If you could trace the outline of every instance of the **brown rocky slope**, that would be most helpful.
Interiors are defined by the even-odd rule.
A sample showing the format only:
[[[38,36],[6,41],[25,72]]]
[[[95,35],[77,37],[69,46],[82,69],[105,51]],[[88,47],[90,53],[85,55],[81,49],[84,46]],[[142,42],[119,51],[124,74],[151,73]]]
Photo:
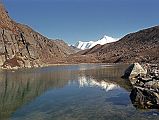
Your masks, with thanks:
[[[2,3],[0,3],[0,66],[4,68],[30,67],[45,66],[49,64],[63,63],[64,62],[66,57],[74,52],[68,45],[61,40],[60,41],[56,40],[50,40],[47,38],[43,36],[29,27],[28,26],[17,23],[10,18]]]
[[[72,55],[67,60],[75,63],[82,62],[88,63],[86,62],[93,62],[112,63],[131,63],[135,62],[148,63],[159,63],[159,26],[155,26],[155,27],[150,28],[138,31],[139,32],[131,33],[129,34],[124,37],[118,41],[113,43],[102,45],[98,45],[92,48],[87,50],[81,51],[79,53]],[[82,60],[79,60],[79,58],[82,58]]]

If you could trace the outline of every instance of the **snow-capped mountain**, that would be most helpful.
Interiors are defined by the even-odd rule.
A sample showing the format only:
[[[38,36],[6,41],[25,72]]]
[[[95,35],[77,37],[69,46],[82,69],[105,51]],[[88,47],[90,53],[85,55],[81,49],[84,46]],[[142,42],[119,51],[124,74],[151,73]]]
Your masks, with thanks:
[[[115,42],[116,41],[120,39],[110,37],[105,35],[104,37],[96,41],[83,42],[81,41],[77,42],[74,46],[79,49],[83,50],[92,48],[93,47],[98,44],[103,45],[107,43]]]

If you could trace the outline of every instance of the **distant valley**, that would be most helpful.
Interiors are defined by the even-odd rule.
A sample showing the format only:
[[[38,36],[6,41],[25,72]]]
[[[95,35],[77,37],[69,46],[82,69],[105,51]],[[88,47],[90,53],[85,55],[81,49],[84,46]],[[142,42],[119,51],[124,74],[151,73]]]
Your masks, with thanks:
[[[20,68],[37,67],[41,67],[56,64],[60,64],[95,63],[130,63],[134,62],[151,63],[159,63],[159,26],[152,27],[147,29],[141,30],[137,32],[126,35],[122,38],[118,39],[106,36],[96,41],[92,41],[86,42],[79,41],[75,46],[70,46],[62,40],[53,40],[46,37],[35,31],[27,25],[17,23],[9,17],[8,13],[4,7],[2,3],[0,3],[0,64],[1,68],[11,69],[12,68]]]

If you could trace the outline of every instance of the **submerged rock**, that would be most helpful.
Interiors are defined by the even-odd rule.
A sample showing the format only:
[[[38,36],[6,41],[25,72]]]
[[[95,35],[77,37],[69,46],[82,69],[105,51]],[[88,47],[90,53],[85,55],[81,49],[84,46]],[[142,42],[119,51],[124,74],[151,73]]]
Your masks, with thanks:
[[[143,109],[159,109],[159,93],[155,91],[150,90],[141,88],[142,87],[134,87],[132,91],[131,90],[130,98],[132,102],[132,103],[136,108]]]

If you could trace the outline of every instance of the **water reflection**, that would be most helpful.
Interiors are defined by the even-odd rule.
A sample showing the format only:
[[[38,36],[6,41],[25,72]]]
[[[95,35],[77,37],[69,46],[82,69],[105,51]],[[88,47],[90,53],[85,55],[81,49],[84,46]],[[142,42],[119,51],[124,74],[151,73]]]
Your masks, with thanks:
[[[81,87],[87,86],[92,87],[90,86],[94,87],[96,86],[101,87],[101,88],[110,90],[115,88],[119,88],[119,86],[127,90],[127,91],[131,91],[132,87],[130,82],[127,80],[123,80],[121,77],[121,76],[124,72],[126,67],[128,66],[126,65],[116,65],[115,67],[112,65],[101,65],[101,66],[94,69],[90,69],[83,71],[79,71],[79,75],[78,77],[79,83]]]
[[[103,80],[99,81],[98,81],[89,77],[84,76],[80,76],[78,79],[79,86],[82,87],[98,87],[106,91],[108,91],[119,88],[120,87],[116,84],[109,82],[111,81],[107,82]]]
[[[12,72],[13,71],[4,71],[0,73],[0,120],[12,119],[13,120],[36,120],[40,119],[51,120],[84,120],[89,119],[94,120],[101,119],[99,120],[112,119],[125,119],[131,116],[137,118],[144,117],[137,111],[135,111],[133,107],[129,98],[129,92],[131,91],[131,87],[129,83],[125,81],[120,78],[124,71],[127,66],[121,65],[112,66],[112,65],[76,65],[72,66],[60,66],[50,67],[38,69],[20,70]]]
[[[94,79],[89,76],[85,77],[87,76],[80,76],[79,75],[78,80],[79,87],[86,88],[84,87],[89,87],[94,89],[95,88],[99,88],[105,91],[106,92],[113,91],[111,92],[115,95],[112,95],[112,96],[105,99],[106,102],[110,102],[115,105],[124,105],[126,106],[130,104],[128,93],[123,91],[124,92],[120,93],[116,92],[119,91],[121,92],[122,91],[122,87],[121,89],[120,84],[118,85],[115,81],[105,80],[100,80]]]
[[[80,87],[92,86],[93,87],[97,86],[108,91],[113,89],[117,87],[117,85],[103,81],[100,81],[104,78],[115,79],[119,73],[119,70],[115,70],[110,66],[106,66],[94,65],[84,64],[86,65],[65,66],[50,67],[38,69],[21,70],[15,71],[2,71],[0,74],[0,119],[6,119],[10,117],[14,111],[15,111],[20,107],[25,104],[28,103],[33,100],[38,96],[39,96],[47,90],[49,89],[62,88],[66,85],[70,83],[70,81],[79,80]],[[92,77],[92,78],[88,80],[88,76]],[[101,69],[102,66],[102,71]]]
[[[73,76],[71,71],[52,72],[52,71],[43,72],[35,70],[31,70],[29,71],[14,71],[16,72],[9,71],[5,71],[0,74],[0,119],[5,119],[9,118],[12,113],[18,108],[22,105],[32,100],[43,93],[46,90],[50,88],[52,89],[55,88],[61,88],[65,85],[66,85],[69,80],[73,79]]]

